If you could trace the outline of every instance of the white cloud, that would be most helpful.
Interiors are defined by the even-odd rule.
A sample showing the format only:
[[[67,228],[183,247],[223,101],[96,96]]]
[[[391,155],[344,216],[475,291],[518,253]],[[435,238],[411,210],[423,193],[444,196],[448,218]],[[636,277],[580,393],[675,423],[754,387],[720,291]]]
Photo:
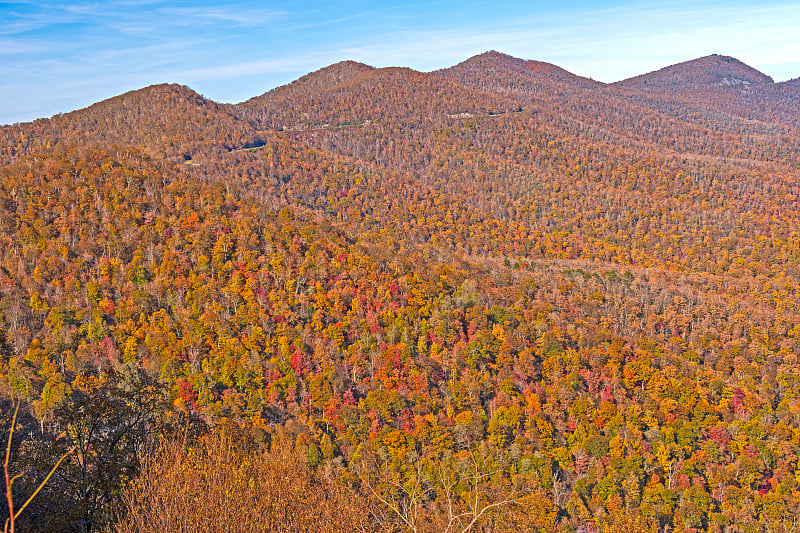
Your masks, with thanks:
[[[215,7],[163,8],[159,10],[162,14],[171,17],[171,24],[177,25],[210,24],[228,23],[236,25],[253,27],[266,25],[272,23],[285,13],[261,8],[244,8],[240,6],[225,7]]]
[[[176,71],[176,77],[198,81],[225,78],[235,78],[244,76],[294,71],[313,63],[317,56],[311,55],[303,55],[292,57],[287,57],[257,61],[243,62]]]
[[[26,40],[10,38],[0,38],[0,56],[5,56],[29,54],[38,54],[45,53],[50,47],[42,43],[30,42]]]

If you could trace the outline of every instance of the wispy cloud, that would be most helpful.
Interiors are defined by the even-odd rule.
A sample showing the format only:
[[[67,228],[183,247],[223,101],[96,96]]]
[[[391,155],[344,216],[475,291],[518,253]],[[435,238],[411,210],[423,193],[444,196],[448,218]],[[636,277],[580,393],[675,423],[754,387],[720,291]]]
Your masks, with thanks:
[[[7,19],[0,27],[0,35],[10,36],[23,34],[42,29],[57,24],[62,24],[76,21],[77,17],[65,16],[55,11],[51,11],[30,13],[19,13],[11,11],[5,14]]]
[[[110,3],[105,4],[96,2],[94,3],[89,3],[71,4],[67,3],[59,5],[60,10],[65,12],[83,16],[94,16],[103,15],[114,4]]]
[[[258,8],[245,8],[233,6],[229,7],[193,7],[175,8],[171,7],[159,9],[161,13],[171,17],[171,23],[177,25],[187,25],[200,24],[205,25],[222,23],[248,27],[261,26],[272,23],[284,14],[283,12]]]
[[[266,74],[282,72],[291,72],[305,67],[320,58],[316,55],[305,54],[298,56],[292,56],[274,59],[245,62],[236,62],[229,64],[199,68],[181,70],[175,73],[178,77],[193,80],[203,80],[225,78],[236,78],[249,75]]]
[[[168,0],[121,0],[117,3],[121,6],[140,7],[169,3]]]
[[[397,6],[385,6],[380,8],[349,13],[345,15],[327,18],[324,17],[320,19],[314,18],[301,23],[293,22],[277,29],[282,32],[292,32],[333,26],[342,24],[351,21],[367,19],[374,22],[374,18],[383,14],[396,11]]]
[[[38,54],[47,52],[50,47],[42,43],[32,43],[25,40],[10,38],[0,38],[0,56],[23,55]]]

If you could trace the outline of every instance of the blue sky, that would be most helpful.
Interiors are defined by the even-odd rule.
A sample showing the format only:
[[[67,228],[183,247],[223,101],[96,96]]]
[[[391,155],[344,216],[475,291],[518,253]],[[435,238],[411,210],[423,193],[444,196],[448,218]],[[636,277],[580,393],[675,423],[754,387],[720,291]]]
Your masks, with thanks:
[[[41,2],[0,0],[0,124],[26,121],[76,109],[123,92],[156,83],[184,83],[209,98],[223,102],[239,102],[339,60],[353,59],[377,66],[406,66],[425,71],[449,66],[490,48],[526,59],[549,61],[581,75],[604,81],[614,81],[711,53],[730,54],[780,81],[800,77],[800,3],[781,1],[750,2],[740,1],[601,2],[479,1],[285,1],[129,0]]]

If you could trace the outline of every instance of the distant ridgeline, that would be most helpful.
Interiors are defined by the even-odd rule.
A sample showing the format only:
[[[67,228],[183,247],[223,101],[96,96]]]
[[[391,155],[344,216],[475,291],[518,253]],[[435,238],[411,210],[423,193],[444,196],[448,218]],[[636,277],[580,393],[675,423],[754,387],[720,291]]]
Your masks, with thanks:
[[[241,528],[314,530],[341,509],[341,531],[791,531],[800,527],[800,364],[800,79],[780,83],[731,57],[712,55],[608,85],[575,75],[553,65],[489,52],[431,74],[342,61],[240,104],[217,104],[178,84],[151,86],[71,113],[0,128],[0,364],[4,417],[11,419],[11,398],[23,399],[21,426],[12,442],[11,470],[27,473],[15,483],[15,500],[23,501],[65,450],[77,446],[18,521],[20,530],[93,530],[148,531],[142,509],[180,509],[179,493],[135,493],[161,476],[175,487],[201,485],[216,465],[226,464],[226,504],[208,514],[209,524],[227,524],[219,514],[236,508]],[[257,507],[242,478],[266,491],[281,479],[293,479],[275,501],[292,502],[280,519]],[[218,450],[235,450],[241,467],[214,458]],[[178,511],[161,530],[192,515]],[[268,453],[268,468],[246,469]]]

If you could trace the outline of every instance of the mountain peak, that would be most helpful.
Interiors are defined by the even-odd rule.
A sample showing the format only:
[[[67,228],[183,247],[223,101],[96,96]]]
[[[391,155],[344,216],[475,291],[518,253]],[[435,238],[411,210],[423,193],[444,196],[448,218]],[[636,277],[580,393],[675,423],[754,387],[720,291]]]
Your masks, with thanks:
[[[627,88],[689,88],[712,87],[745,87],[756,85],[774,83],[771,77],[766,75],[735,58],[728,56],[714,54],[679,63],[642,75],[620,81],[616,85]]]
[[[274,97],[288,96],[299,93],[318,93],[330,90],[353,81],[366,73],[376,71],[375,67],[351,60],[345,60],[327,66],[305,75],[290,83],[276,88],[247,101],[258,101],[268,96]]]
[[[482,67],[487,68],[495,65],[507,67],[523,67],[527,61],[510,55],[493,50],[476,55],[450,68],[467,67]]]
[[[574,86],[587,87],[599,87],[601,83],[574,74],[556,65],[540,61],[520,59],[494,50],[490,50],[481,54],[474,56],[450,68],[437,71],[437,74],[466,82],[477,79],[492,78],[491,82],[485,81],[489,85],[501,86],[510,82],[517,91],[533,90],[532,84],[538,88],[541,84],[555,83]]]
[[[321,77],[334,78],[341,80],[356,75],[375,70],[375,67],[359,62],[351,60],[345,60],[327,66],[300,78],[300,80],[311,77]]]
[[[523,60],[507,54],[494,50],[489,50],[489,51],[479,54],[467,60],[468,61],[478,59],[498,59],[502,60],[523,61]]]

